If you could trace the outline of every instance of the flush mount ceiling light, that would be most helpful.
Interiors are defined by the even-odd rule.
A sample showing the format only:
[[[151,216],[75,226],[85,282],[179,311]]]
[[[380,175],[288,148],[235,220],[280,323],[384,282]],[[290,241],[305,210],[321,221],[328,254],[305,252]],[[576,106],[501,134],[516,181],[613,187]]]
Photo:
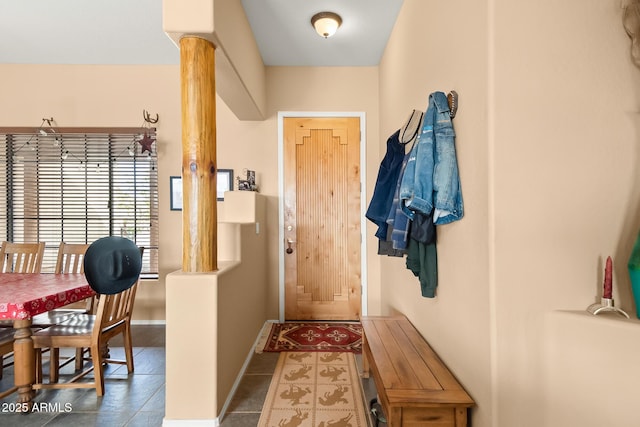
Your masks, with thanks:
[[[331,12],[321,12],[314,15],[311,19],[311,23],[314,28],[319,35],[325,38],[332,36],[337,30],[342,23],[342,19],[338,14]]]

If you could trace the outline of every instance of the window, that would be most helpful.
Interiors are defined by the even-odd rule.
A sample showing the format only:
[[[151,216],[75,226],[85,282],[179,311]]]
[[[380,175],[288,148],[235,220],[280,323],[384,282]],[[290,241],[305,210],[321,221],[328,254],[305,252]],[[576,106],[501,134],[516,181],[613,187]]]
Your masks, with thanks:
[[[156,150],[146,151],[140,142],[146,134],[145,143],[156,137],[154,128],[49,128],[44,131],[40,128],[0,128],[0,173],[6,177],[0,190],[0,239],[17,242],[45,241],[47,245],[43,262],[43,272],[53,272],[59,243],[90,243],[103,236],[120,236],[129,238],[139,246],[145,246],[141,278],[158,278],[158,183],[156,163]]]

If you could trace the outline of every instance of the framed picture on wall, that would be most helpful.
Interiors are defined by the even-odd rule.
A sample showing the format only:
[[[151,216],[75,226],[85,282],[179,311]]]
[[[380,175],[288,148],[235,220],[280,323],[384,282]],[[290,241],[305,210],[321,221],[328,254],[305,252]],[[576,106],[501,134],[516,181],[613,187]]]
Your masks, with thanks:
[[[224,192],[233,190],[233,169],[218,169],[217,174],[217,201],[224,201]]]
[[[183,205],[182,182],[182,178],[179,176],[170,176],[170,210],[178,211],[182,210]]]

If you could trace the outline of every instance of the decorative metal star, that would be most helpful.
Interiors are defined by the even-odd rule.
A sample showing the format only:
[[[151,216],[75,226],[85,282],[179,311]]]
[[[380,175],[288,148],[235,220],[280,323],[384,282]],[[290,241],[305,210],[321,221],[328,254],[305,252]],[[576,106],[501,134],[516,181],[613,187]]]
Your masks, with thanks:
[[[142,154],[146,152],[152,153],[152,145],[155,140],[155,139],[150,138],[147,133],[145,133],[143,138],[139,141],[138,141],[141,146],[141,154]]]

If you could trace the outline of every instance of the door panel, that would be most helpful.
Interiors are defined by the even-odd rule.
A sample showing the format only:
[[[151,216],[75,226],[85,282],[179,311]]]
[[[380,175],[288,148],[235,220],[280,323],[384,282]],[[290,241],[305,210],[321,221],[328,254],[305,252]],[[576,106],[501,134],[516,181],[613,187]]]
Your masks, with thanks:
[[[285,282],[285,320],[359,320],[361,310],[360,231],[360,144],[359,118],[284,118],[284,190]]]

